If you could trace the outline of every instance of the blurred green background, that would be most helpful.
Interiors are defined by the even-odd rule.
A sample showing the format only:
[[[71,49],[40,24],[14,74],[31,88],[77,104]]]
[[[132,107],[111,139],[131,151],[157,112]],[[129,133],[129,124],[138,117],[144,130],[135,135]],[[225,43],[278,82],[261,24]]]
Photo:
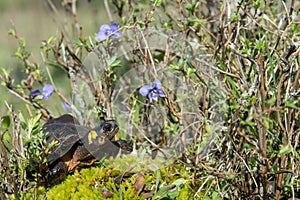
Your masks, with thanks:
[[[14,55],[18,47],[18,42],[14,37],[7,35],[8,29],[15,28],[19,37],[23,37],[26,42],[27,50],[32,52],[31,58],[33,62],[37,62],[43,67],[42,57],[40,48],[42,40],[46,40],[51,36],[60,37],[62,28],[67,28],[68,37],[73,40],[77,40],[78,36],[73,26],[71,25],[74,19],[70,12],[66,11],[67,7],[63,7],[62,4],[65,1],[57,0],[50,1],[48,0],[18,0],[10,1],[2,0],[0,3],[0,15],[1,19],[0,28],[0,68],[5,68],[12,73],[13,78],[17,80],[23,75],[23,68],[22,64]],[[93,1],[83,0],[77,1],[77,12],[79,23],[83,29],[83,36],[92,36],[97,33],[101,24],[106,23],[110,23],[102,0]],[[3,115],[6,111],[5,100],[14,107],[14,110],[25,109],[25,103],[20,100],[8,92],[7,89],[2,86],[0,88],[1,95],[0,100],[0,114]],[[53,12],[49,4],[51,1],[57,9],[57,13]]]

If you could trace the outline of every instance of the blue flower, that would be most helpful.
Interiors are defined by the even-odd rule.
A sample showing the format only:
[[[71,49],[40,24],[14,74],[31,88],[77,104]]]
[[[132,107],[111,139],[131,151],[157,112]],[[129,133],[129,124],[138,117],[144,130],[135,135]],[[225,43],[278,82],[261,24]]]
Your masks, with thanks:
[[[40,95],[41,94],[40,90],[36,89],[38,90],[35,90],[31,92],[30,92],[29,96],[33,96]]]
[[[46,100],[52,95],[54,91],[54,87],[50,84],[46,84],[43,88],[42,93],[38,89],[31,92],[30,92],[29,96],[43,95],[42,96],[42,98]]]
[[[68,102],[62,102],[62,106],[64,110],[68,112],[69,111],[71,111],[72,107],[71,109],[72,101],[71,100]]]
[[[52,95],[54,91],[54,87],[50,84],[46,84],[43,88],[42,95],[45,100],[46,100]]]
[[[121,33],[117,31],[118,29],[118,24],[117,24],[113,22],[112,21],[111,25],[105,24],[101,25],[100,30],[97,35],[96,38],[96,40],[100,41],[104,41],[105,40],[110,36],[113,38],[119,38],[121,35]]]
[[[158,96],[162,97],[166,97],[165,91],[161,90],[162,86],[161,82],[157,79],[153,82],[152,86],[146,85],[142,86],[139,91],[141,95],[145,96],[149,95],[150,103],[152,103],[152,100],[158,101]]]

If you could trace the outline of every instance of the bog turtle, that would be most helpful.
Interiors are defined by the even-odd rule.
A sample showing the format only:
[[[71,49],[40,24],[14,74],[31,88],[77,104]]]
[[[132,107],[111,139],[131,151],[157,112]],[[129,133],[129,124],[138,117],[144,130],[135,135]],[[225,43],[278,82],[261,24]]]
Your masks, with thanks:
[[[44,131],[48,133],[46,140],[49,143],[53,141],[57,141],[58,145],[51,148],[50,153],[47,157],[47,164],[46,169],[43,170],[41,178],[41,183],[44,185],[50,185],[64,178],[68,174],[72,172],[76,169],[79,169],[83,167],[92,165],[97,160],[105,156],[114,156],[118,154],[121,149],[128,151],[132,151],[132,141],[121,140],[113,141],[115,135],[119,129],[117,122],[114,120],[108,120],[93,129],[88,128],[79,124],[79,123],[73,116],[66,114],[54,119],[49,120],[44,126]]]

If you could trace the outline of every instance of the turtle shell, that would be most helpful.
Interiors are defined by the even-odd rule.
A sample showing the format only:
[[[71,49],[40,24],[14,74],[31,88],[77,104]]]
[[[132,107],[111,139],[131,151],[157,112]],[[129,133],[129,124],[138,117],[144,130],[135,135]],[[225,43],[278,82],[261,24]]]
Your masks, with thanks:
[[[46,138],[47,142],[50,143],[54,141],[58,141],[58,146],[54,146],[51,150],[51,154],[47,157],[48,162],[51,164],[62,157],[70,151],[74,145],[78,145],[80,141],[80,138],[78,133],[79,131],[86,132],[86,134],[89,130],[86,127],[80,126],[78,121],[70,115],[67,114],[57,118],[49,120],[44,126],[44,131],[49,133],[48,134]]]

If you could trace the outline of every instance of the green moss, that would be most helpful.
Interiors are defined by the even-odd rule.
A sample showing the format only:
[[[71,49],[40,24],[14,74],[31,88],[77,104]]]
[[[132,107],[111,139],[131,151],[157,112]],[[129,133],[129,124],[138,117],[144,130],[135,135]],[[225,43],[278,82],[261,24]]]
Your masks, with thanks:
[[[51,200],[58,199],[62,200],[67,199],[102,199],[102,189],[106,188],[113,193],[113,199],[119,199],[119,196],[122,195],[124,199],[141,199],[137,196],[135,196],[133,188],[131,186],[134,180],[131,178],[122,182],[119,186],[115,181],[115,177],[108,177],[111,175],[120,175],[120,173],[115,173],[116,171],[108,168],[98,167],[93,167],[89,169],[84,169],[79,172],[77,171],[72,175],[67,177],[67,179],[60,184],[55,186],[51,188],[47,194],[47,199]]]
[[[143,199],[142,194],[153,191],[152,195],[153,197],[158,193],[164,194],[161,196],[155,196],[159,199],[167,197],[177,197],[177,199],[184,199],[184,197],[188,197],[188,199],[192,199],[194,192],[191,185],[191,178],[186,167],[175,164],[171,166],[162,168],[158,170],[152,171],[146,168],[140,170],[145,177],[144,181],[145,185],[143,190],[140,195],[135,194],[134,188],[132,187],[136,180],[137,172],[128,171],[128,167],[124,170],[117,169],[110,166],[93,167],[76,171],[73,175],[69,175],[65,180],[49,189],[46,194],[44,188],[40,187],[39,199],[48,198],[46,199],[53,200],[57,199],[62,200],[67,200],[71,199],[75,200],[80,199],[104,199],[102,195],[102,189],[106,188],[112,193],[112,197],[107,199],[125,199],[132,199],[136,200]],[[119,158],[120,163],[131,160],[127,158]],[[168,187],[173,188],[173,190],[168,190]],[[30,194],[27,199],[30,199]],[[121,183],[118,182],[122,179]]]
[[[152,171],[152,172],[170,165],[172,164],[171,161],[166,161],[166,160],[162,158],[158,158],[152,159],[146,156],[143,156],[139,157],[135,155],[122,155],[121,157],[114,159],[116,158],[111,158],[105,161],[107,162],[109,167],[123,171],[130,169],[130,171],[138,173],[139,172],[144,173],[142,172]]]
[[[39,187],[38,190],[37,200],[41,200],[45,198],[46,189],[43,187]],[[24,199],[29,200],[34,199],[34,189],[31,189],[24,197]]]
[[[194,198],[194,194],[191,184],[191,182],[186,182],[188,183],[184,184],[180,191],[179,196],[178,195],[177,199],[192,199]]]
[[[51,188],[48,193],[47,196],[48,199],[88,199],[95,198],[102,194],[101,193],[101,189],[100,191],[95,188],[97,181],[101,181],[104,177],[107,171],[108,170],[102,167],[98,168],[94,167],[89,169],[84,169],[79,172],[80,171],[74,171],[76,172],[72,175],[68,176],[65,181]]]

